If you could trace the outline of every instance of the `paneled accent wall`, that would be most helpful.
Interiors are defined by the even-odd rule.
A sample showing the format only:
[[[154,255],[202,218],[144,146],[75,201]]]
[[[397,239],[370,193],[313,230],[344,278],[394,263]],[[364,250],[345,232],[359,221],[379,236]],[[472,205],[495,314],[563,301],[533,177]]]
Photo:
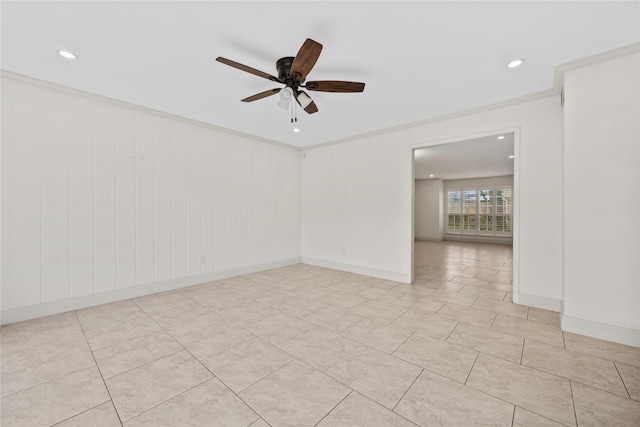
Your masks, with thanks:
[[[209,280],[218,273],[300,260],[300,155],[298,150],[95,96],[13,76],[2,76],[2,310],[8,310],[139,286],[190,278],[189,284]]]

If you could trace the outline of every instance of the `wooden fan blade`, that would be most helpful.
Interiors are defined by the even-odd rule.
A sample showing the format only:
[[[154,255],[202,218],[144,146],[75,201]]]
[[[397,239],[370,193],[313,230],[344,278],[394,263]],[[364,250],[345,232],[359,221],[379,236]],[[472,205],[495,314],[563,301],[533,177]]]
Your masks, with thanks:
[[[350,93],[357,92],[363,92],[366,83],[357,82],[341,81],[310,81],[304,86],[309,90],[313,91],[330,92]]]
[[[246,72],[275,82],[284,83],[280,79],[267,73],[261,71],[245,65],[239,63],[222,57],[217,57],[215,60],[224,64]]]
[[[318,109],[315,103],[304,91],[301,90],[297,92],[294,91],[294,96],[298,104],[302,107],[302,105],[299,98],[300,95],[306,96],[310,101],[310,102],[304,109],[308,114],[312,114],[318,112]]]
[[[278,93],[282,89],[278,88],[268,90],[254,95],[241,100],[243,102],[251,102],[270,96]]]
[[[290,74],[292,77],[303,83],[307,75],[311,70],[315,64],[322,50],[322,45],[310,39],[306,39],[295,57],[291,67]]]

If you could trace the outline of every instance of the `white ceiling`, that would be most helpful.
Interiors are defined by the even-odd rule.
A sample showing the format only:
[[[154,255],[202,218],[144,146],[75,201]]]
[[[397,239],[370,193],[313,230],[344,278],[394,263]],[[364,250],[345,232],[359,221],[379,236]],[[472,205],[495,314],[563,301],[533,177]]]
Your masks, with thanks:
[[[553,67],[640,41],[639,1],[539,2],[502,1],[442,2],[182,2],[117,2],[25,2],[1,1],[1,68],[7,70],[288,144],[305,147],[499,102],[553,88]],[[276,106],[277,96],[250,103],[239,102],[243,98],[279,85],[214,61],[220,55],[275,75],[275,61],[282,56],[294,56],[307,36],[323,44],[325,48],[307,80],[337,79],[367,82],[364,94],[311,93],[320,111],[313,115],[299,114],[300,133],[293,133],[288,114]],[[79,55],[74,62],[57,56],[56,49],[67,49]],[[526,58],[523,67],[507,70],[505,64],[513,58]]]
[[[504,133],[478,138],[438,145],[420,149],[414,151],[414,173],[415,179],[461,179],[505,176],[514,174],[514,164],[515,160],[508,157],[514,154],[514,138],[513,133]],[[497,139],[502,135],[505,139]]]

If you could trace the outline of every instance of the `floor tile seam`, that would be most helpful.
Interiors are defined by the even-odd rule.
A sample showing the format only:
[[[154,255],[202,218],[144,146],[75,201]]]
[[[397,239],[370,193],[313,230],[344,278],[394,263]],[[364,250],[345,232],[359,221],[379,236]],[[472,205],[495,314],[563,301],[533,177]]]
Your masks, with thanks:
[[[91,349],[83,327],[80,321],[77,310],[74,312],[81,326],[82,331],[85,336],[85,340],[86,339],[90,349],[92,357],[93,357],[96,369],[97,369],[103,384],[104,388],[108,395],[111,402],[114,407],[116,414],[121,425],[123,424],[122,420],[119,413],[115,408],[115,404],[113,402],[113,397],[106,383],[104,376],[96,359],[92,349]]]
[[[117,415],[117,412],[113,403],[110,399],[107,401],[103,402],[92,407],[88,409],[56,423],[51,425],[51,427],[59,426],[61,424],[74,418],[86,413],[99,407],[100,406],[104,405],[106,403],[110,402],[114,411]],[[120,425],[122,426],[122,423],[119,418]]]
[[[593,355],[589,350],[582,350],[571,348],[564,348],[568,351],[581,354],[587,356],[596,358],[604,360],[611,361],[627,365],[636,368],[640,369],[640,363],[636,364],[636,365],[628,363],[628,361],[621,360],[618,358],[619,359],[607,358]],[[567,331],[563,331],[563,336],[564,334]]]
[[[405,397],[408,392],[409,392],[416,382],[422,375],[425,370],[425,368],[421,368],[420,372],[405,391],[403,394],[391,410],[395,413],[397,413],[396,410],[397,407],[402,401]]]
[[[437,374],[442,377],[455,382],[461,385],[465,385],[464,383],[459,380],[446,375],[444,373],[433,370],[433,369],[426,366],[421,365],[417,365],[417,364],[411,361],[403,359],[399,356],[394,356],[396,357],[402,361],[408,363],[412,364],[417,367],[435,374]],[[479,355],[476,355],[476,360],[478,356]],[[468,375],[467,373],[467,377],[470,373],[471,369]]]
[[[467,386],[467,382],[471,374],[480,355],[480,353],[479,351],[475,358],[471,368],[470,369],[463,383],[463,385]]]
[[[617,363],[626,364],[621,361],[608,358],[601,357],[575,350],[564,348],[550,344],[546,343],[542,341],[531,338],[526,338],[537,343],[553,347],[557,349],[561,349],[570,354],[574,354],[577,357],[581,356],[590,359],[596,359],[602,362],[610,362],[615,365],[616,361]],[[631,366],[633,365],[628,365]],[[616,368],[617,370],[617,365]]]
[[[589,384],[587,384],[581,381],[573,379],[566,379],[572,383],[578,384],[582,386],[586,387],[602,392],[606,393],[612,397],[623,398],[621,399],[626,399],[627,401],[639,403],[640,401],[631,398],[627,396],[623,396],[619,394],[614,393],[610,391],[602,389],[596,386]],[[625,390],[626,392],[626,387]]]
[[[384,353],[394,358],[403,363],[407,363],[417,368],[422,370],[426,369],[426,368],[420,365],[419,365],[412,361],[404,359],[392,353],[391,354],[387,353]]]
[[[495,399],[499,400],[503,402],[533,413],[539,416],[552,421],[559,424],[567,426],[564,422],[551,418],[542,414],[531,408],[527,408],[515,402],[512,402],[501,397],[493,395],[484,390],[479,389],[473,386],[474,385],[462,384],[466,387],[468,387],[473,390],[481,393]],[[450,378],[442,376],[445,378]],[[441,376],[441,374],[437,374]],[[573,398],[572,403],[573,405]]]
[[[176,342],[177,342],[185,351],[186,349],[182,343],[172,334],[168,331],[155,319],[147,314],[144,310],[144,309],[139,306],[138,306],[149,318],[163,331]],[[134,301],[133,300],[134,304],[139,305]],[[159,331],[155,331],[151,333],[154,333]],[[138,339],[141,337],[137,337]],[[137,338],[132,338],[135,339]]]
[[[321,372],[331,377],[337,381],[339,381],[338,379],[334,378],[329,374],[326,372],[353,353],[356,349],[358,349],[362,346],[364,346],[370,348],[372,348],[360,343],[353,341],[358,345],[344,355],[334,362],[329,366],[323,370]]]
[[[596,389],[601,391],[606,392],[614,396],[625,398],[625,397],[607,390],[601,389],[600,387],[593,385],[584,383],[583,381],[572,378],[566,377],[561,376],[556,373],[548,372],[542,369],[533,366],[518,364],[512,361],[489,354],[483,352],[483,354],[513,363],[521,367],[531,369],[540,373],[550,375],[558,379],[576,383]],[[628,397],[628,399],[633,400]]]
[[[146,362],[142,364],[131,368],[108,377],[103,377],[105,381],[107,381],[137,369],[142,368],[146,366],[156,362],[160,360],[174,355],[183,351],[187,351],[184,347],[165,355],[159,357],[151,361]]]
[[[540,324],[547,325],[555,327],[560,328],[560,325],[556,325],[555,323],[544,321],[532,319],[528,319],[528,318],[525,320],[532,322],[534,322]],[[535,308],[534,306],[533,308]]]
[[[324,419],[340,405],[343,401],[347,399],[347,397],[351,395],[354,391],[353,389],[349,388],[350,389],[349,393],[345,396],[335,405],[319,420],[315,423],[313,425],[314,427],[321,423]]]
[[[1,396],[0,400],[3,400],[21,393],[49,383],[83,371],[88,370],[94,367],[97,367],[95,363],[95,358],[94,360],[94,364],[90,366],[78,369],[68,373],[38,383],[17,391]]]
[[[125,420],[126,421],[121,421],[122,424],[127,423],[160,406],[188,392],[214,379],[218,379],[215,375],[211,377],[171,397],[155,405],[132,417]],[[119,412],[118,415],[119,417]]]
[[[454,327],[444,340],[446,343],[448,340],[454,332],[462,322],[458,321]]]
[[[493,324],[491,329],[491,331],[498,332],[508,335],[520,338],[528,339],[539,343],[551,346],[553,346],[560,349],[564,349],[562,346],[551,344],[548,342],[543,341],[539,339],[533,338],[529,336],[521,335],[517,335],[514,333],[509,332],[504,330],[497,329],[493,329]]]
[[[419,425],[402,415],[394,411],[394,409],[390,409],[387,407],[377,402],[371,398],[362,393],[358,392],[357,390],[353,390],[353,392],[360,395],[374,404],[380,406],[385,409],[388,410],[394,414],[416,426],[419,427]],[[405,393],[400,399],[394,406],[394,408],[398,405],[404,396],[415,382],[422,372],[423,371],[421,371],[414,380]]]
[[[79,368],[75,368],[71,371],[61,375],[56,375],[55,377],[44,380],[37,383],[13,392],[0,396],[0,399],[4,399],[8,397],[22,392],[45,384],[65,377],[74,374],[91,368],[98,365],[97,364],[92,354],[93,364]]]
[[[631,396],[627,386],[617,365],[615,361],[613,361],[614,366],[616,369],[626,391],[630,399],[635,400]]]
[[[184,351],[188,354],[215,377],[215,374],[209,370],[207,366],[204,365],[200,359],[199,359],[180,342],[177,338],[172,335],[154,319],[150,317],[152,321],[177,343],[182,347],[182,350],[178,350],[172,353],[159,358],[151,362],[149,362],[116,375],[109,377],[109,381],[110,380],[118,376],[131,371],[156,362],[160,360],[174,355],[182,351]],[[100,371],[101,375],[105,384],[108,390],[104,377]]]
[[[160,332],[161,331],[157,330],[155,331],[146,333],[142,335],[126,339],[107,346],[103,347],[96,348],[94,349],[89,346],[92,352],[95,351],[100,351],[111,348],[112,347],[118,345],[120,345],[129,341],[138,340],[149,336],[150,335]],[[153,318],[152,320],[157,324],[155,320]],[[166,332],[163,328],[162,331]],[[171,338],[175,340],[175,338],[171,337]]]
[[[490,327],[487,329],[492,330],[493,324],[494,324],[496,319],[497,319],[497,313],[494,313],[494,317],[490,326]]]
[[[578,420],[576,407],[574,395],[573,390],[573,385],[571,381],[569,381],[570,390],[571,394],[571,399],[574,417],[575,424],[577,427],[578,423]]]
[[[242,392],[237,393],[233,391],[230,387],[219,378],[217,379],[229,390],[248,407],[260,418],[265,419],[265,422],[270,425],[262,414],[248,402],[240,396],[240,393],[244,392],[253,387],[267,378],[273,375],[277,372],[288,366],[296,361],[302,363],[306,366],[321,373],[321,372],[311,366],[300,360],[296,358],[294,359],[272,372],[267,375],[260,380],[249,386],[243,389]]]
[[[472,350],[478,353],[477,357],[476,355],[476,360],[481,354],[485,356],[487,356],[498,359],[518,365],[521,365],[518,363],[511,359],[508,359],[504,357],[476,349],[471,347],[467,347],[459,344],[455,344],[451,343],[450,345],[453,345],[467,349]],[[475,367],[475,363],[474,361],[474,365]]]
[[[310,328],[304,330],[292,337],[291,337],[284,341],[278,344],[273,344],[269,342],[269,344],[276,346],[277,348],[290,354],[288,351],[281,347],[283,345],[297,338],[306,333],[312,329],[313,329],[320,326],[311,324],[314,325]],[[343,337],[343,338],[347,338],[355,342],[355,341],[347,337]],[[335,335],[343,335],[339,333]],[[297,357],[292,355],[292,356],[297,358]],[[322,329],[326,330],[325,328]]]
[[[290,357],[291,360],[287,361],[284,365],[278,368],[277,369],[266,374],[257,379],[250,384],[237,391],[237,392],[224,382],[221,377],[214,374],[221,382],[235,394],[238,395],[266,378],[280,369],[296,360],[301,361],[291,354],[287,353]],[[283,349],[282,351],[286,353]],[[214,371],[209,371],[212,372]]]

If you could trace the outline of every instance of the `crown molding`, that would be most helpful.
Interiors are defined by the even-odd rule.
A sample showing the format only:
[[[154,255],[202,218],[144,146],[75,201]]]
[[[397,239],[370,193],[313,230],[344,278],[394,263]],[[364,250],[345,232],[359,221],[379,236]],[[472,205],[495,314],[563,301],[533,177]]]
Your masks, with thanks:
[[[248,139],[253,141],[267,143],[298,152],[302,150],[298,147],[277,141],[238,131],[214,125],[174,114],[162,111],[93,93],[77,89],[51,82],[42,80],[36,78],[2,69],[0,69],[0,77],[23,82],[41,87],[50,89],[108,104],[115,106],[129,109],[143,113],[149,114],[209,129],[214,131]]]
[[[547,90],[475,108],[404,124],[335,140],[306,147],[302,151],[311,150],[328,146],[386,134],[422,126],[466,116],[503,108],[550,97],[559,96],[562,90],[564,74],[570,71],[636,53],[640,53],[640,43],[635,43],[620,48],[583,58],[563,64],[557,65],[554,69],[554,78],[552,88]]]

